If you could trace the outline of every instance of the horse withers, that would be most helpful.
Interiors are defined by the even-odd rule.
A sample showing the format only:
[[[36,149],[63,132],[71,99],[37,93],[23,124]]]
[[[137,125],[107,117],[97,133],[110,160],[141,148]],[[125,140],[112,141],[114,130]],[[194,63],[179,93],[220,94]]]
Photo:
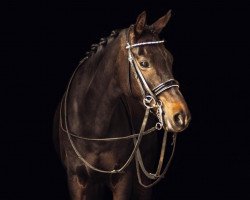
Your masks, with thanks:
[[[171,16],[170,11],[151,25],[146,25],[146,12],[141,13],[137,18],[136,23],[128,28],[118,31],[113,31],[109,37],[101,39],[99,43],[91,45],[91,49],[80,62],[72,76],[56,112],[54,122],[54,139],[56,147],[67,173],[69,190],[72,200],[95,199],[104,199],[104,188],[108,188],[112,192],[114,200],[127,200],[132,198],[145,200],[151,199],[152,193],[151,186],[163,177],[167,168],[161,171],[166,145],[167,132],[177,133],[182,131],[188,126],[190,119],[190,114],[185,101],[179,89],[179,84],[172,75],[173,56],[164,46],[164,41],[159,39],[159,34],[168,22]],[[157,158],[156,154],[158,141],[157,132],[165,132],[159,162],[156,173],[148,173],[155,170]]]

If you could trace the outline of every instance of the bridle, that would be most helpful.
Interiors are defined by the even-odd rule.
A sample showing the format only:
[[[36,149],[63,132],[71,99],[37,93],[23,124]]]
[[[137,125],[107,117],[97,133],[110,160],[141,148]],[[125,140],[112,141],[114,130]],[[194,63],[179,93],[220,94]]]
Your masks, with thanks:
[[[173,87],[179,87],[179,86],[178,82],[174,79],[170,79],[160,84],[151,90],[139,67],[133,54],[131,49],[134,48],[147,45],[153,45],[160,44],[165,42],[164,40],[154,41],[144,42],[132,44],[130,44],[129,37],[130,30],[135,26],[131,25],[128,29],[127,33],[126,34],[126,39],[127,43],[126,48],[128,51],[128,59],[130,68],[134,75],[135,79],[136,79],[140,89],[142,97],[143,97],[143,103],[145,107],[150,109],[156,107],[157,109],[157,115],[159,122],[156,123],[156,129],[158,130],[162,129],[163,124],[162,115],[162,102],[156,97],[159,95],[166,90],[167,90]]]
[[[166,166],[161,174],[161,171],[167,143],[167,129],[164,133],[160,157],[156,173],[150,173],[146,170],[142,160],[141,154],[139,148],[140,143],[143,136],[152,133],[157,130],[161,130],[163,126],[162,111],[162,102],[156,97],[164,91],[169,89],[173,87],[180,87],[177,81],[173,79],[168,80],[160,84],[154,88],[150,89],[139,67],[136,62],[131,49],[134,48],[145,45],[152,45],[159,44],[164,42],[163,40],[159,41],[143,42],[142,43],[130,44],[129,39],[129,32],[133,25],[127,30],[127,43],[126,48],[128,51],[128,56],[129,66],[133,72],[134,76],[138,83],[143,97],[143,103],[146,109],[140,131],[138,134],[133,134],[128,136],[109,138],[91,138],[83,137],[69,131],[68,127],[67,114],[67,102],[69,90],[73,79],[77,71],[81,65],[87,58],[81,61],[73,73],[70,79],[68,84],[60,106],[60,127],[67,135],[70,143],[73,149],[77,156],[83,163],[87,167],[97,172],[109,174],[123,173],[125,169],[129,166],[135,156],[138,180],[141,185],[146,188],[151,187],[157,183],[163,178],[166,173],[168,169],[173,156],[176,144],[176,139],[177,135],[173,133],[172,152],[166,165]],[[109,170],[105,170],[99,169],[90,164],[80,153],[77,149],[71,137],[87,141],[104,141],[102,142],[121,140],[133,139],[134,143],[134,147],[128,159],[121,168],[117,169]],[[145,131],[145,129],[150,112],[152,108],[157,108],[156,114],[159,121],[157,122],[155,126]],[[155,180],[154,182],[148,185],[144,185],[142,182],[140,172],[140,167],[144,174],[150,179]],[[62,109],[64,109],[64,121],[65,127],[63,127],[62,118]]]
[[[162,102],[156,97],[163,92],[173,87],[180,87],[177,81],[173,79],[170,79],[162,83],[155,87],[151,90],[138,65],[133,54],[131,49],[134,48],[147,45],[153,45],[160,44],[165,42],[164,40],[144,42],[132,44],[130,44],[129,37],[130,30],[134,27],[131,25],[128,30],[126,35],[126,39],[127,43],[126,48],[128,51],[128,59],[130,68],[133,73],[136,80],[139,86],[143,99],[143,103],[146,109],[143,121],[140,132],[145,132],[146,123],[148,118],[149,112],[152,108],[157,108],[156,114],[159,121],[156,123],[155,128],[157,130],[161,130],[163,126],[163,119]],[[169,160],[165,168],[161,174],[161,171],[164,157],[167,144],[167,136],[168,132],[165,130],[163,138],[160,156],[157,169],[155,173],[151,173],[147,171],[144,165],[139,148],[136,153],[135,160],[138,180],[141,185],[146,188],[150,188],[157,183],[163,178],[167,171],[169,167],[174,154],[177,134],[173,134],[173,141],[172,145],[173,145],[172,153],[169,158]],[[140,168],[145,176],[150,179],[155,181],[148,185],[144,184],[141,179]],[[135,146],[138,141],[135,137],[133,139]]]

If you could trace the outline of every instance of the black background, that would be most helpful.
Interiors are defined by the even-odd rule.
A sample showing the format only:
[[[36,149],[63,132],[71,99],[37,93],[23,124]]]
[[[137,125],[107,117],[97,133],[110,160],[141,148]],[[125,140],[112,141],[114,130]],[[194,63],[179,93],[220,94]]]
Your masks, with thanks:
[[[249,128],[250,122],[249,69],[250,65],[249,59],[250,47],[249,42],[250,4],[239,1],[232,3],[225,1],[149,1],[139,1],[135,2],[121,1],[114,3],[106,1],[95,2],[75,1],[53,1],[31,2],[9,1],[5,7],[1,6],[1,45],[2,49],[1,72],[2,89],[1,94],[1,113],[2,119],[0,145],[1,149],[1,182],[0,199],[69,199],[68,194],[65,173],[52,145],[52,124],[53,114],[72,72],[91,44],[97,42],[101,37],[106,36],[115,28],[124,28],[135,22],[136,18],[143,10],[147,11],[149,24],[166,13],[168,9],[173,9],[173,16],[166,29],[162,32],[162,36],[167,40],[167,46],[174,56],[174,72],[176,79],[180,81],[182,91],[192,112],[192,121],[189,128],[184,133],[179,135],[176,154],[168,175],[154,190],[156,199],[213,199],[218,197],[222,199],[248,199],[250,195],[250,133]]]

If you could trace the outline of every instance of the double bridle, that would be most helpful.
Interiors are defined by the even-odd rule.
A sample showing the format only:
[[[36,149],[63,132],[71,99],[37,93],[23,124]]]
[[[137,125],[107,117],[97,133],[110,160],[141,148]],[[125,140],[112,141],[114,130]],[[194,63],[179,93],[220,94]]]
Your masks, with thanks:
[[[170,79],[160,84],[154,88],[150,89],[139,67],[135,61],[135,59],[131,50],[133,48],[146,45],[153,45],[160,44],[164,42],[163,40],[146,42],[131,44],[129,42],[129,35],[130,29],[134,26],[132,25],[127,32],[127,43],[126,48],[128,51],[128,58],[129,64],[134,76],[138,83],[143,97],[143,103],[146,109],[140,131],[138,134],[133,134],[128,136],[109,138],[89,138],[83,137],[69,131],[68,127],[67,116],[67,102],[69,90],[73,79],[75,74],[80,66],[87,58],[80,63],[73,73],[68,84],[62,101],[60,107],[60,127],[67,135],[70,143],[74,151],[78,157],[83,163],[87,167],[95,171],[108,174],[123,173],[124,171],[129,165],[135,156],[138,180],[141,185],[146,188],[151,187],[157,183],[163,178],[166,173],[168,169],[173,156],[176,144],[176,139],[177,135],[173,133],[172,152],[167,163],[165,168],[161,174],[161,171],[167,143],[167,130],[165,130],[163,138],[161,151],[158,165],[156,173],[150,173],[146,170],[142,160],[141,154],[139,148],[140,143],[143,136],[152,133],[157,130],[161,130],[163,126],[163,119],[162,102],[156,97],[163,92],[173,87],[180,87],[177,81],[173,79]],[[80,153],[77,149],[71,137],[88,141],[111,141],[133,139],[134,143],[134,147],[128,159],[125,163],[120,169],[106,170],[99,169],[90,164]],[[158,120],[155,126],[145,131],[145,129],[150,112],[152,108],[156,108],[156,113]],[[155,180],[154,182],[148,185],[144,185],[141,179],[140,168],[145,175],[150,179]],[[63,127],[62,118],[62,109],[64,109],[64,121],[65,127]]]
[[[133,54],[131,49],[134,48],[147,45],[153,45],[160,44],[165,42],[164,40],[154,41],[144,42],[132,44],[130,44],[129,37],[130,30],[133,28],[133,25],[129,27],[129,28],[126,35],[126,39],[127,43],[126,48],[128,51],[128,60],[132,71],[136,80],[137,80],[143,99],[143,103],[145,107],[150,109],[156,107],[157,109],[157,115],[159,122],[156,123],[156,129],[158,130],[162,129],[163,125],[162,114],[162,102],[156,97],[159,95],[166,90],[167,90],[173,87],[179,87],[179,85],[177,81],[173,79],[170,79],[162,83],[155,87],[151,90],[139,67]]]

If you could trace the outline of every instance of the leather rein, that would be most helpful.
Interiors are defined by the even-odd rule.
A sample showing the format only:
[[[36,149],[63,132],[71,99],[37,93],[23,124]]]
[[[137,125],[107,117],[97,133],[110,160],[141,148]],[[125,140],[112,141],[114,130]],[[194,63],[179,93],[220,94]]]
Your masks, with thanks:
[[[73,73],[66,88],[63,98],[60,105],[60,127],[63,132],[67,133],[68,138],[71,145],[74,151],[77,156],[83,163],[87,167],[97,172],[109,174],[124,173],[124,171],[129,165],[135,157],[138,181],[143,187],[147,188],[151,187],[157,183],[163,178],[167,171],[170,165],[174,152],[176,144],[176,140],[177,134],[173,133],[172,152],[166,165],[163,171],[161,170],[163,164],[165,152],[167,144],[168,132],[165,130],[163,138],[159,161],[157,169],[155,173],[151,173],[146,170],[142,159],[139,147],[143,136],[150,134],[157,130],[161,130],[163,126],[163,121],[162,102],[156,97],[164,91],[169,89],[173,87],[180,87],[177,81],[173,79],[167,81],[160,84],[156,87],[151,90],[146,81],[135,59],[131,50],[133,48],[146,45],[154,45],[159,44],[164,42],[164,40],[159,41],[141,42],[143,43],[130,44],[129,39],[129,33],[133,25],[129,27],[126,35],[127,39],[126,49],[128,50],[128,57],[129,65],[140,88],[141,93],[143,97],[143,103],[146,109],[141,127],[139,133],[121,137],[99,138],[91,138],[83,137],[69,131],[68,125],[67,114],[67,102],[69,90],[73,79],[77,71],[81,65],[87,58],[87,57],[79,64]],[[134,147],[129,157],[120,169],[106,170],[99,169],[89,163],[80,153],[77,149],[71,137],[87,141],[101,141],[105,142],[122,140],[133,139]],[[155,126],[147,130],[145,130],[150,111],[154,108],[158,109],[157,110],[156,115],[157,115],[158,121]],[[140,168],[146,177],[155,181],[148,185],[143,184],[141,179]],[[131,121],[131,112],[129,106],[127,106],[129,110],[130,119]],[[64,119],[62,116],[62,108],[64,111]],[[63,127],[63,119],[64,121],[65,127]]]

